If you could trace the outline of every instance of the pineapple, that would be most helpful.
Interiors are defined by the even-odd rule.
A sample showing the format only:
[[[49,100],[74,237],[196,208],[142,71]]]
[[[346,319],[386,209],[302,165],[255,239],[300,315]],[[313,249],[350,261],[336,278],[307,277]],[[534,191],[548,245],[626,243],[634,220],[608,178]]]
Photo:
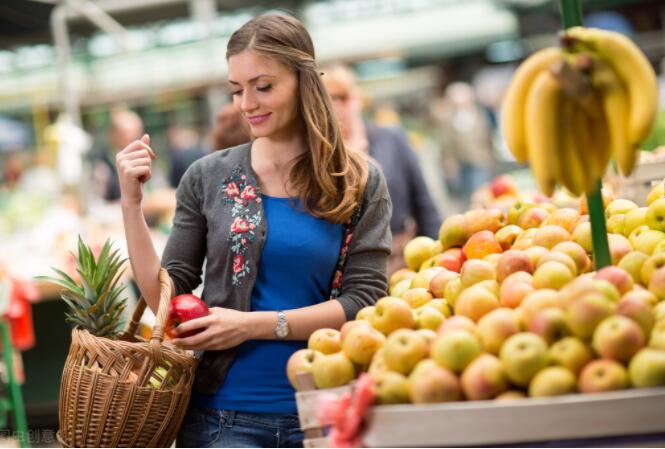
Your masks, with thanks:
[[[78,246],[77,271],[80,277],[80,284],[75,281],[63,271],[52,268],[60,277],[41,276],[37,277],[57,284],[65,288],[60,295],[69,307],[71,311],[66,314],[67,321],[79,328],[84,329],[96,336],[101,337],[115,338],[121,330],[121,315],[126,306],[126,297],[120,298],[125,286],[117,284],[123,272],[121,269],[126,259],[121,259],[117,249],[113,251],[110,240],[106,241],[96,261],[91,249],[82,240],[79,235]]]

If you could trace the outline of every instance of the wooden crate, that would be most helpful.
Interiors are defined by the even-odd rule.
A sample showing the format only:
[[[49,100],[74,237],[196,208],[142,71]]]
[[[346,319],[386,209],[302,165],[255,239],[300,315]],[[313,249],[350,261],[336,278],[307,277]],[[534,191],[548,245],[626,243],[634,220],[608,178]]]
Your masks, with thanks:
[[[579,394],[550,398],[530,398],[512,401],[477,401],[416,405],[389,405],[372,407],[367,416],[367,426],[362,438],[368,447],[421,447],[515,445],[533,445],[558,442],[557,446],[626,446],[633,447],[642,446],[665,447],[665,388],[651,388],[585,395]],[[301,426],[305,433],[304,447],[315,448],[328,447],[324,428],[318,420],[317,411],[322,395],[340,395],[352,390],[351,385],[334,389],[299,391],[295,394]]]
[[[299,374],[296,380],[298,387],[296,394],[296,403],[300,422],[300,426],[304,433],[304,447],[309,448],[319,448],[328,447],[325,435],[326,430],[324,425],[318,420],[318,411],[321,398],[328,395],[339,396],[348,392],[352,391],[352,385],[349,385],[331,389],[317,390],[314,384],[313,378],[311,374]]]
[[[397,405],[373,407],[368,415],[368,426],[364,435],[364,442],[370,447],[475,446],[530,444],[557,441],[574,441],[574,446],[598,445],[603,446],[617,445],[635,446],[644,444],[636,436],[648,436],[647,445],[663,446],[665,442],[665,388],[636,389],[589,395],[570,395],[552,398],[531,398],[508,402],[478,401],[424,405]],[[607,441],[598,444],[598,440],[606,437],[623,437],[614,444]]]

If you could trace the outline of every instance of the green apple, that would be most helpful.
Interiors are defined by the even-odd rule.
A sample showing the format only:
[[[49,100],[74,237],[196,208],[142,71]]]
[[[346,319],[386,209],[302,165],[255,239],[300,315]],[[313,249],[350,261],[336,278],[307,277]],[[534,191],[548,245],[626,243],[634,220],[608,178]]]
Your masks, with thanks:
[[[605,215],[607,219],[614,215],[621,214],[625,214],[633,210],[638,208],[638,205],[632,201],[624,199],[615,199],[608,204],[605,210]]]
[[[387,336],[398,329],[405,328],[413,328],[415,325],[415,318],[412,309],[408,303],[400,298],[388,297],[383,297],[376,303],[374,312],[370,320],[373,327]]]
[[[629,240],[621,234],[610,233],[607,235],[611,258],[614,265],[618,264],[623,257],[634,249],[632,245]]]
[[[658,199],[665,197],[665,182],[658,182],[652,189],[649,193],[647,197],[647,205],[650,205]]]
[[[522,201],[516,201],[508,210],[507,215],[508,223],[516,225],[521,214],[525,211],[536,206],[535,204]]]
[[[640,251],[632,251],[624,256],[619,262],[618,266],[623,269],[630,274],[635,284],[639,284],[642,282],[641,275],[641,270],[644,263],[648,258],[649,256]]]
[[[412,279],[405,279],[392,286],[389,291],[390,296],[397,297],[401,297],[403,293],[411,288]]]
[[[469,364],[462,374],[461,379],[462,388],[464,392],[465,396],[468,400],[489,400],[508,390],[509,386],[509,382],[502,363],[496,356],[488,354],[482,354]]]
[[[467,317],[476,322],[486,314],[499,307],[499,303],[498,296],[480,283],[463,290],[455,301],[455,314]]]
[[[459,295],[464,288],[462,285],[461,276],[451,280],[446,284],[444,291],[444,298],[448,304],[452,307],[454,307],[457,299]]]
[[[461,284],[465,289],[481,281],[488,280],[496,280],[496,270],[492,264],[484,260],[472,259],[473,260],[468,260],[463,264],[460,272]]]
[[[650,283],[652,275],[658,270],[663,267],[665,267],[665,253],[658,253],[651,256],[643,263],[641,271],[640,271],[642,283],[643,285],[648,287]]]
[[[577,386],[577,380],[575,374],[567,368],[560,366],[552,366],[543,369],[535,375],[529,385],[529,396],[534,397],[548,397],[569,394],[576,392]]]
[[[541,246],[550,249],[559,243],[572,240],[571,234],[565,229],[556,225],[544,225],[537,229],[532,241],[535,246]]]
[[[539,289],[541,290],[536,290],[525,297],[519,308],[522,313],[522,318],[525,326],[528,327],[531,321],[536,314],[541,311],[548,308],[558,307],[559,303],[559,296],[556,290],[550,289]]]
[[[374,315],[375,307],[376,306],[366,306],[359,310],[359,311],[356,315],[355,319],[358,320],[362,320],[371,321],[371,317]]]
[[[665,300],[665,267],[661,267],[652,274],[648,287],[650,292],[652,293],[661,301]]]
[[[551,289],[558,290],[573,279],[574,275],[566,265],[553,261],[551,262],[546,262],[536,269],[533,275],[533,286],[537,289]]]
[[[446,271],[443,267],[436,266],[429,268],[425,268],[420,271],[411,279],[410,288],[423,288],[427,289],[429,286],[431,281],[435,276],[441,272]]]
[[[650,336],[648,344],[649,347],[660,350],[665,350],[665,321],[661,320],[654,327]]]
[[[321,389],[338,387],[346,384],[353,380],[355,376],[355,372],[353,364],[346,356],[343,352],[338,352],[331,354],[323,354],[313,359],[312,366],[312,372],[314,377],[314,381],[317,388]]]
[[[431,352],[431,357],[437,364],[454,372],[459,373],[463,371],[473,359],[482,353],[482,347],[478,338],[473,334],[465,330],[452,330],[437,337],[432,345]]]
[[[495,234],[496,239],[499,243],[504,251],[509,250],[512,246],[516,240],[519,235],[523,232],[523,229],[516,225],[507,225],[497,231]]]
[[[561,208],[552,212],[548,218],[543,222],[543,225],[556,225],[561,227],[567,231],[568,233],[572,233],[579,220],[580,216],[579,212],[572,208]]]
[[[553,364],[565,367],[574,373],[579,374],[583,367],[593,359],[593,355],[591,349],[583,342],[579,338],[570,336],[555,342],[549,349],[549,359]]]
[[[584,248],[586,252],[590,254],[593,253],[593,249],[591,233],[591,222],[583,222],[578,224],[573,232],[572,239],[573,237],[573,241],[577,243]]]
[[[569,270],[573,276],[577,276],[578,272],[577,265],[573,259],[565,253],[561,252],[550,251],[550,252],[542,256],[538,262],[536,269],[548,262],[555,262],[560,263],[566,266]]]
[[[409,241],[405,246],[403,251],[404,253],[404,259],[408,268],[415,271],[415,270],[419,269],[422,263],[434,255],[433,252],[435,248],[435,241],[429,237],[423,236],[419,236]]]
[[[409,388],[409,397],[411,402],[415,404],[447,402],[462,400],[462,391],[460,381],[454,373],[438,365],[430,359],[420,361],[408,378]]]
[[[477,325],[478,332],[482,346],[487,352],[495,355],[499,353],[502,345],[508,337],[520,332],[520,324],[513,309],[503,307],[492,311],[482,317],[479,321]]]
[[[416,310],[416,329],[429,329],[434,331],[438,329],[441,324],[446,318],[441,311],[434,307],[428,305],[424,305]]]
[[[357,326],[351,330],[343,341],[343,351],[351,361],[360,365],[368,365],[371,361],[375,353],[384,345],[386,338],[381,332],[369,326]]]
[[[578,382],[578,388],[581,393],[594,393],[621,390],[625,389],[629,387],[629,378],[628,373],[625,367],[617,361],[609,359],[598,359],[590,362],[581,371]]]
[[[640,207],[632,210],[625,215],[623,226],[623,232],[624,236],[629,237],[633,230],[641,226],[646,225],[646,219],[647,207]]]
[[[409,403],[409,385],[407,377],[402,374],[392,371],[385,371],[378,374],[374,379],[377,402],[382,405],[391,404]]]
[[[637,290],[633,290],[622,297],[617,306],[617,314],[630,318],[638,324],[642,330],[644,336],[649,337],[655,321],[654,316],[653,309],[648,299],[641,295],[641,291]]]
[[[625,231],[625,220],[626,214],[617,214],[609,217],[606,222],[607,231],[611,233],[617,233],[623,235]]]
[[[646,215],[646,223],[652,230],[665,231],[665,198],[659,198],[652,202],[648,207]]]
[[[638,351],[646,344],[644,333],[638,324],[630,318],[620,315],[614,315],[603,320],[594,331],[592,345],[594,349],[601,357],[627,363],[637,351]]]
[[[453,247],[460,247],[464,245],[469,236],[468,234],[466,218],[460,214],[456,214],[448,217],[442,224],[439,231],[439,240],[442,244],[443,250]]]
[[[427,288],[412,288],[408,290],[402,294],[401,298],[405,301],[414,309],[418,308],[426,304],[433,299],[433,295],[429,292]]]
[[[392,287],[401,282],[405,280],[412,279],[417,273],[414,271],[406,268],[402,268],[393,273],[390,277],[389,282],[389,286]]]
[[[287,363],[287,378],[294,389],[297,389],[296,379],[299,374],[312,373],[312,366],[315,359],[323,355],[317,351],[309,349],[301,349],[292,354]]]
[[[500,357],[509,380],[514,384],[518,386],[526,387],[535,375],[548,365],[548,354],[547,343],[540,337],[532,333],[522,332],[509,337],[504,343],[500,353]]]
[[[410,329],[398,329],[388,336],[383,347],[383,357],[388,368],[406,375],[408,375],[418,362],[427,356],[427,345],[425,339],[414,330]]]
[[[665,233],[659,230],[649,229],[643,231],[635,238],[634,245],[634,249],[642,252],[648,255],[653,254],[655,249],[661,242],[665,241]]]
[[[308,349],[318,351],[324,354],[332,354],[341,351],[341,335],[338,330],[326,328],[322,328],[314,331],[310,336],[308,340]]]
[[[523,399],[527,397],[525,393],[520,390],[509,390],[502,393],[494,398],[497,401],[511,401]]]
[[[665,351],[651,348],[644,348],[634,356],[629,365],[629,374],[631,383],[637,388],[661,386],[665,385]]]
[[[590,260],[584,248],[580,245],[572,241],[564,242],[558,244],[552,248],[552,253],[563,253],[573,260],[577,268],[576,273],[585,273],[590,266]]]
[[[569,328],[574,335],[584,340],[591,338],[598,324],[606,318],[614,313],[616,305],[611,302],[600,293],[592,292],[587,292],[567,306],[565,310],[567,323]]]
[[[629,241],[634,248],[636,247],[637,238],[644,232],[650,230],[649,226],[643,225],[642,225],[637,227],[630,233],[628,237]]]
[[[634,288],[634,281],[631,275],[627,271],[620,267],[610,265],[598,270],[594,276],[594,279],[603,279],[613,284],[617,289],[621,295],[626,293]]]
[[[562,309],[555,307],[551,307],[538,311],[531,319],[528,326],[528,331],[540,336],[549,344],[551,344],[560,339],[571,334],[565,320],[565,315]]]

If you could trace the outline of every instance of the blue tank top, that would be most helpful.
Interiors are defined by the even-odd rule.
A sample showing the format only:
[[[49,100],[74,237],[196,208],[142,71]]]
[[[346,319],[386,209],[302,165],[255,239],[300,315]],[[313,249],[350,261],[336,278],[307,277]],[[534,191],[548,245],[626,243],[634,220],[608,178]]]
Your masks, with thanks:
[[[262,195],[265,218],[267,225],[267,234],[258,268],[257,277],[251,296],[251,311],[273,311],[294,309],[313,305],[328,299],[332,277],[336,267],[342,239],[342,224],[334,224],[306,213],[300,206],[300,201]],[[295,351],[306,347],[306,341],[250,340],[240,345],[235,359],[224,382],[215,395],[196,395],[194,400],[202,406],[225,410],[264,413],[296,413],[294,391],[286,377],[286,365],[289,358]]]

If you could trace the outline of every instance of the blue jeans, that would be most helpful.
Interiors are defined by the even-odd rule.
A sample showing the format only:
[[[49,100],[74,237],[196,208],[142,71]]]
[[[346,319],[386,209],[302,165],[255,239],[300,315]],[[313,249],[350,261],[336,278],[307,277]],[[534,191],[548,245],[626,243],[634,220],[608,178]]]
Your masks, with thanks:
[[[222,447],[235,448],[242,447],[249,448],[253,447],[276,448],[302,447],[304,435],[300,428],[298,416],[294,414],[264,413],[250,413],[191,406],[187,412],[176,440],[176,447]]]

